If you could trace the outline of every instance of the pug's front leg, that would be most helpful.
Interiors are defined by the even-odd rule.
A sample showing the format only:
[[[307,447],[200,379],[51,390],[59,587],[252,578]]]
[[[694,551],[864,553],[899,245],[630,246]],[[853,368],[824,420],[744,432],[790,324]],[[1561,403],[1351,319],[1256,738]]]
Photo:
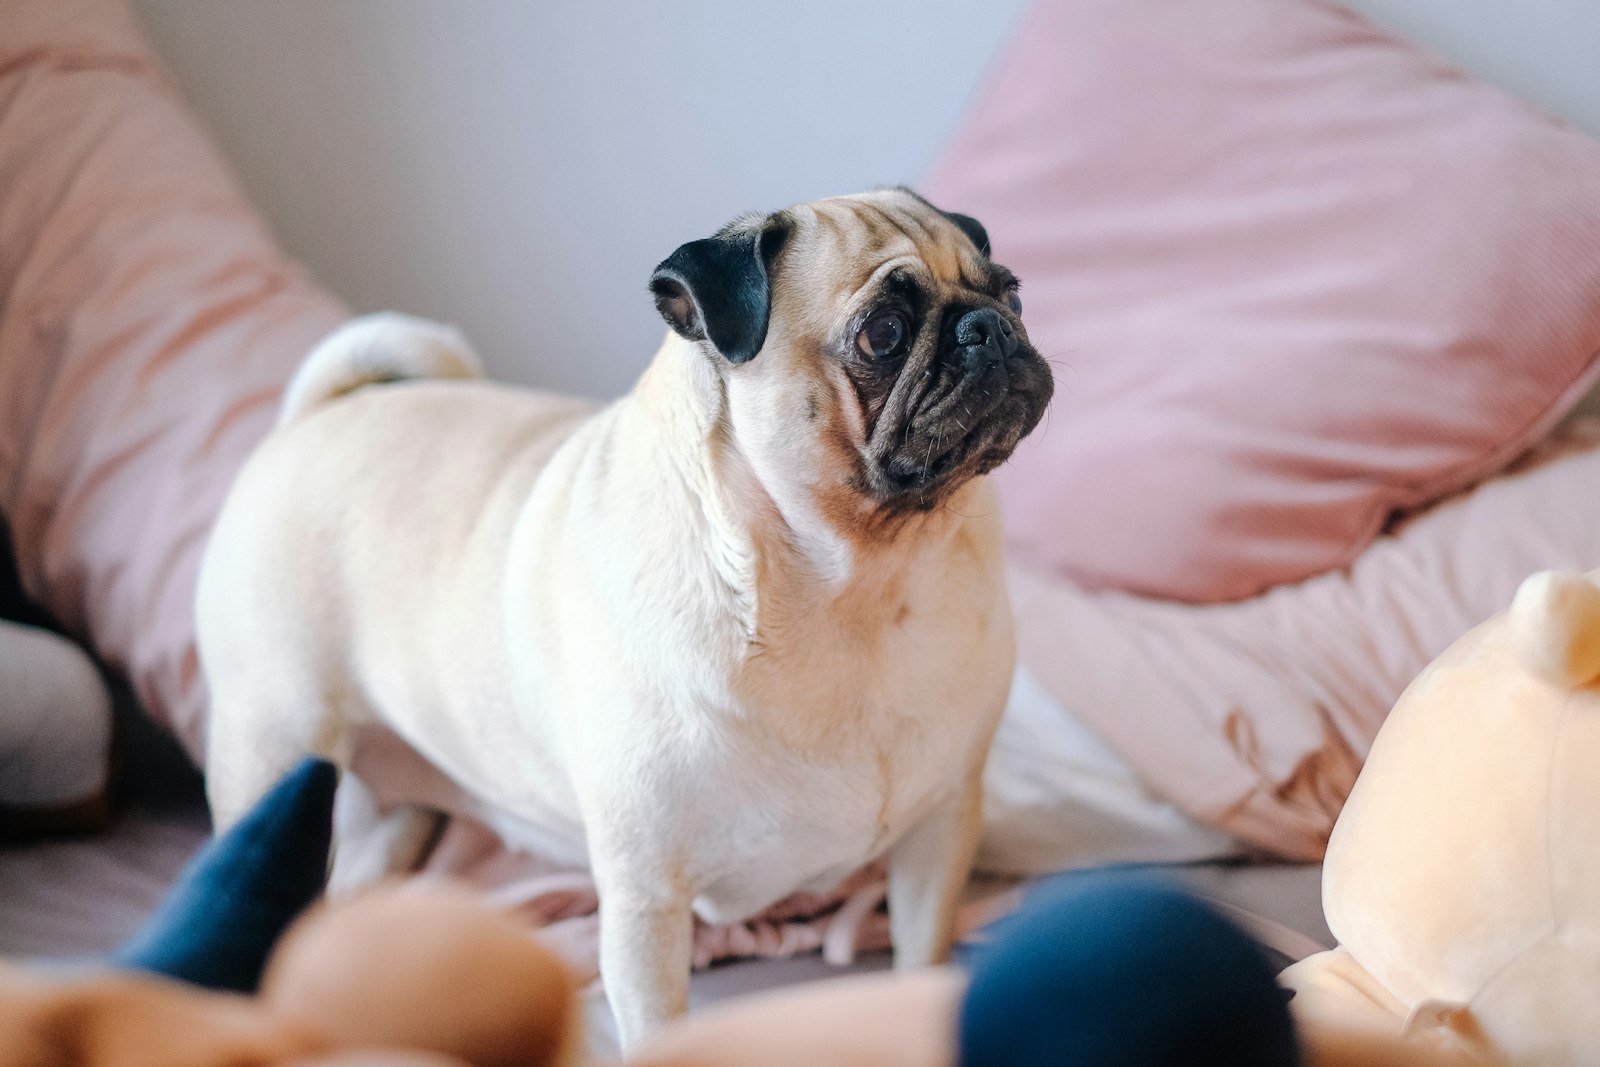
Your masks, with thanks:
[[[895,969],[906,970],[946,962],[952,947],[957,908],[976,854],[982,822],[982,760],[968,773],[961,789],[947,798],[891,848],[888,859],[888,903]]]
[[[620,1045],[626,1053],[669,1022],[685,1014],[692,957],[693,920],[690,895],[674,888],[670,878],[648,881],[635,871],[604,874],[596,867],[599,902],[600,974],[617,1026]]]

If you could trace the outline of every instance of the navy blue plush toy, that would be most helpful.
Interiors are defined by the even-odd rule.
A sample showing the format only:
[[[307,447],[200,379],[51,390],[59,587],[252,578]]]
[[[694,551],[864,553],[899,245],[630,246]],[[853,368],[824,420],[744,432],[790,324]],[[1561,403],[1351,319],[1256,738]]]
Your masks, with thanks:
[[[959,1014],[960,1067],[1293,1067],[1301,1061],[1284,995],[1262,950],[1226,919],[1180,890],[1144,878],[1103,874],[1065,878],[1038,891],[971,960],[971,981]]]
[[[330,846],[333,800],[338,779],[336,768],[322,760],[306,759],[277,785],[244,819],[208,844],[190,864],[155,916],[111,961],[218,990],[254,992],[271,949],[289,923],[321,895],[325,883]]]

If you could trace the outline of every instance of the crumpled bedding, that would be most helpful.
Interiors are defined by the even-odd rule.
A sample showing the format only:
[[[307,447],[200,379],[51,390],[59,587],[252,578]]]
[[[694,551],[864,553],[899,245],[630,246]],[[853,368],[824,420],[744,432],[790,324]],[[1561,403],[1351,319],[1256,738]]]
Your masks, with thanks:
[[[1500,476],[1398,521],[1352,565],[1242,602],[1199,606],[1082,591],[1045,574],[1015,570],[1012,586],[1023,664],[1049,693],[1125,758],[1142,781],[1151,782],[1195,820],[1229,830],[1250,846],[1287,859],[1317,860],[1377,730],[1405,686],[1452,641],[1505,606],[1524,577],[1542,569],[1588,571],[1600,565],[1600,420],[1571,419]],[[1066,839],[1017,841],[1015,828],[1039,824],[1002,793],[992,813],[985,857],[998,870],[1032,870],[1071,858]],[[1065,783],[1040,767],[1030,745],[1002,745],[990,765],[990,782],[1039,779],[1031,795],[1041,814],[1066,797]],[[1033,727],[1041,744],[1068,724],[1044,720]]]

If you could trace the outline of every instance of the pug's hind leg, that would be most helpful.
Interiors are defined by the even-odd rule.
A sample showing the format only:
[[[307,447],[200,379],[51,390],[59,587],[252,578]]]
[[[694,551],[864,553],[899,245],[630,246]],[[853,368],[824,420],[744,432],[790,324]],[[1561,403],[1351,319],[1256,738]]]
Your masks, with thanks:
[[[946,961],[952,946],[957,906],[971,870],[981,829],[982,763],[970,773],[961,790],[947,798],[891,848],[889,855],[888,890],[889,915],[896,970],[914,969]]]
[[[328,885],[330,896],[369,885],[390,875],[415,870],[424,862],[443,829],[444,815],[409,803],[384,810],[370,789],[352,773],[343,773],[334,802],[333,862]]]
[[[215,833],[224,833],[247,814],[305,755],[322,754],[317,739],[326,733],[327,715],[314,705],[247,698],[231,679],[212,681],[212,715],[209,723],[205,764],[207,796]],[[306,714],[283,714],[279,708],[309,707],[315,709]]]

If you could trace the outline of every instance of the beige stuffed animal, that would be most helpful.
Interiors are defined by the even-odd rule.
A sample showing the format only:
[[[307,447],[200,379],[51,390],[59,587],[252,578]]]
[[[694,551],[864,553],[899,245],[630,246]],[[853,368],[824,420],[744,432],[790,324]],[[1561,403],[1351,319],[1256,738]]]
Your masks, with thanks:
[[[1600,571],[1586,576],[1545,572],[1525,580],[1508,612],[1475,628],[1432,663],[1403,694],[1379,735],[1332,835],[1323,875],[1324,911],[1341,947],[1301,962],[1284,973],[1299,1019],[1377,1027],[1427,1046],[1459,1049],[1486,1063],[1555,1065],[1593,1063],[1600,1051],[1600,684]]]

